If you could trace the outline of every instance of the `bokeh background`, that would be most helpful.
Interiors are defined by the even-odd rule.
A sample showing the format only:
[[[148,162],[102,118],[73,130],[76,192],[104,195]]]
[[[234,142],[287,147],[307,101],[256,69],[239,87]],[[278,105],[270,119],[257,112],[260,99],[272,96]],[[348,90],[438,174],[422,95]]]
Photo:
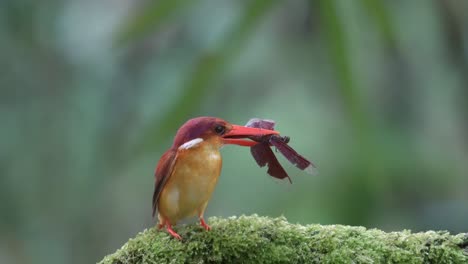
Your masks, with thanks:
[[[156,223],[151,217],[151,200],[154,182],[153,172],[158,159],[169,146],[178,127],[190,118],[202,115],[217,116],[242,125],[252,116],[277,120],[277,129],[292,138],[290,145],[316,163],[320,172],[318,176],[307,175],[280,158],[294,184],[268,177],[265,168],[258,168],[246,147],[223,147],[224,166],[220,181],[208,208],[207,216],[228,216],[254,213],[275,217],[283,215],[291,222],[360,225],[389,231],[407,229],[418,231],[431,229],[468,232],[468,1],[448,0],[419,1],[347,0],[278,1],[272,0],[164,0],[154,1],[118,0],[84,1],[32,0],[5,0],[0,6],[0,263],[93,263],[117,249],[130,237]]]

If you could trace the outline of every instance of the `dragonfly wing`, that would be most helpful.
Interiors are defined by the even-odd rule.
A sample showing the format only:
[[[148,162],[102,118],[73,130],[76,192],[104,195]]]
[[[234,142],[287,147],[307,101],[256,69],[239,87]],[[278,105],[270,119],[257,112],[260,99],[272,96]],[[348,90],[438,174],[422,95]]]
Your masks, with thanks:
[[[267,143],[260,143],[250,148],[252,155],[260,167],[263,167],[268,164],[268,168],[267,173],[273,177],[280,179],[288,178],[291,183],[291,180],[286,172],[279,162],[271,149]]]
[[[293,164],[300,169],[305,171],[310,174],[314,174],[316,173],[316,169],[315,165],[306,159],[298,153],[296,151],[283,141],[282,141],[275,137],[270,138],[270,143],[287,159]]]
[[[253,118],[249,120],[245,126],[247,127],[260,128],[272,130],[274,130],[275,122],[274,120],[262,119],[257,118]]]

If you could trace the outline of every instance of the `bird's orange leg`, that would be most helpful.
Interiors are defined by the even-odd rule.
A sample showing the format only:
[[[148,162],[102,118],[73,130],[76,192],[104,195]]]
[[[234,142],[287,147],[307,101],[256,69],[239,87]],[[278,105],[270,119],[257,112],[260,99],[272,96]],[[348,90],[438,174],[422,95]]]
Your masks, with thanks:
[[[175,238],[179,240],[182,240],[182,237],[173,230],[170,223],[168,222],[170,221],[166,221],[166,228],[167,232]]]
[[[158,222],[157,226],[158,230],[160,230],[166,225],[167,221],[163,216],[160,216],[162,215],[158,213],[159,224]]]
[[[211,230],[211,227],[207,224],[202,216],[200,218],[200,223],[203,228],[208,231]]]
[[[206,208],[208,202],[205,202],[198,210],[198,214],[201,226],[206,230],[208,231],[211,230],[211,227],[205,222],[204,217],[204,212]]]
[[[158,230],[161,230],[165,225],[165,221],[158,223],[157,226]]]

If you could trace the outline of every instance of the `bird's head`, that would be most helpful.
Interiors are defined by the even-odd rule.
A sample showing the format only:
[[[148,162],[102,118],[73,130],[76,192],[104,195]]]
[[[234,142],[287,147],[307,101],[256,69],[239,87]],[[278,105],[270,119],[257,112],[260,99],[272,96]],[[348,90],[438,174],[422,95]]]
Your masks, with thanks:
[[[279,132],[272,130],[258,128],[254,128],[237,125],[232,124],[222,119],[213,117],[197,117],[199,118],[190,119],[180,127],[175,137],[173,147],[177,148],[188,149],[203,142],[211,144],[216,147],[220,147],[225,144],[232,144],[244,146],[252,146],[258,143],[257,142],[246,139],[251,136],[259,136],[275,134],[279,134]]]

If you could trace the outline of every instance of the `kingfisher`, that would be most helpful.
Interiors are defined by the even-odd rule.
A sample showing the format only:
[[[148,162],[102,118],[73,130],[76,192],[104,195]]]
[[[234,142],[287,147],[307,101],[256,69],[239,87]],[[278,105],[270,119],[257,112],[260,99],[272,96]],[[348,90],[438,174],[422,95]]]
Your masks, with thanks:
[[[155,174],[155,184],[152,203],[153,207],[153,218],[158,212],[158,229],[165,227],[168,233],[178,240],[183,239],[172,228],[178,221],[189,217],[198,216],[201,225],[206,231],[211,229],[204,219],[204,213],[220,175],[222,164],[222,158],[219,150],[223,145],[230,144],[251,147],[259,143],[248,138],[279,134],[279,132],[272,130],[235,125],[217,117],[198,117],[189,120],[179,128],[174,139],[173,144],[161,157],[156,167]]]

